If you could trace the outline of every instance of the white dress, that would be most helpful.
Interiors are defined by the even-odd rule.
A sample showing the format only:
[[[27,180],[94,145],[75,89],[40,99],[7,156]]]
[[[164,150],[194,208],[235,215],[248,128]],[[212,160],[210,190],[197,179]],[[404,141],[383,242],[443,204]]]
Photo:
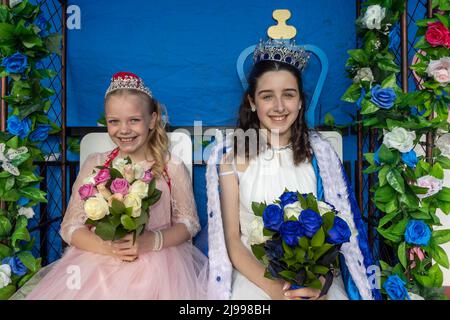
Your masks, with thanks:
[[[317,191],[317,179],[315,175],[314,168],[310,162],[305,162],[295,166],[293,159],[293,150],[289,147],[267,149],[257,157],[251,160],[248,167],[244,172],[240,172],[235,169],[239,182],[240,216],[241,242],[250,250],[252,250],[247,240],[250,233],[249,226],[252,221],[255,217],[251,208],[252,202],[262,202],[271,203],[278,198],[283,193],[286,187],[289,191],[298,191],[301,193],[313,193],[316,197]],[[232,288],[231,299],[236,300],[265,300],[270,298],[264,291],[235,269],[233,269],[232,280]],[[344,300],[348,299],[345,291],[344,285],[340,276],[336,276],[327,294],[323,299],[336,300]]]

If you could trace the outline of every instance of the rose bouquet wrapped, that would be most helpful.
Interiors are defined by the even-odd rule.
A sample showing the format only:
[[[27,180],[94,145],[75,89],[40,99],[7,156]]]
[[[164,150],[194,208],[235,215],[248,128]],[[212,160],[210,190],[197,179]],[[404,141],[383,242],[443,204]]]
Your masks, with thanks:
[[[86,224],[95,226],[95,233],[105,240],[116,240],[122,238],[129,233],[133,233],[135,238],[143,232],[149,218],[149,207],[158,201],[161,195],[161,191],[156,188],[156,182],[150,169],[146,171],[140,164],[133,164],[129,158],[124,159],[117,157],[113,161],[105,163],[105,165],[97,167],[93,174],[86,179],[78,191],[81,198],[84,202],[84,209],[87,216]]]
[[[343,219],[339,217],[333,206],[316,199],[313,194],[301,194],[297,192],[286,191],[272,204],[252,202],[252,207],[255,217],[250,229],[249,243],[256,258],[266,266],[265,277],[272,279],[282,279],[290,283],[292,289],[303,287],[309,287],[327,291],[332,281],[332,271],[337,265],[337,258],[341,244],[349,241],[351,234],[349,226]],[[323,275],[327,280],[324,286],[319,279]]]

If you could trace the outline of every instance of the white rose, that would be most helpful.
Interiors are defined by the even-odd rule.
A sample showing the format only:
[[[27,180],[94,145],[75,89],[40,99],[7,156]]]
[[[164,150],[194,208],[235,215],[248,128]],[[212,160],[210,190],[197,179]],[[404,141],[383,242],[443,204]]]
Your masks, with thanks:
[[[386,13],[386,9],[382,7],[379,5],[372,5],[367,8],[367,10],[364,16],[361,21],[364,26],[369,29],[381,29],[381,22],[385,17]]]
[[[263,231],[264,225],[262,217],[260,217],[256,216],[251,223],[250,223],[248,227],[248,232],[249,236],[247,242],[250,246],[256,244],[260,244],[271,238],[263,235]]]
[[[109,209],[107,201],[100,195],[95,196],[97,197],[92,197],[86,200],[84,204],[84,209],[88,218],[92,220],[99,220],[109,214]]]
[[[136,180],[131,186],[129,190],[130,195],[131,194],[134,194],[138,196],[142,199],[148,196],[148,191],[149,185],[146,183],[140,180]]]
[[[141,210],[142,202],[141,198],[138,195],[131,193],[127,195],[126,195],[124,199],[124,203],[125,207],[131,207],[133,210],[131,217],[139,217],[141,214]]]
[[[28,207],[20,207],[18,211],[18,212],[19,217],[21,215],[25,216],[28,219],[30,219],[34,217],[35,213],[33,209],[34,208]]]
[[[365,67],[358,70],[356,75],[353,79],[354,84],[355,83],[358,83],[362,81],[366,81],[371,83],[374,81],[374,77],[370,68],[369,67]]]
[[[144,176],[145,172],[144,168],[140,165],[135,163],[134,168],[135,179],[142,179]]]
[[[423,176],[418,179],[417,180],[417,186],[425,188],[429,189],[428,190],[426,194],[417,194],[417,196],[421,199],[432,196],[436,194],[442,190],[443,186],[443,180],[435,178],[435,177],[428,175],[427,176]]]
[[[127,163],[127,161],[126,160],[119,157],[116,157],[112,162],[112,167],[117,170],[123,175],[124,173],[124,168]]]
[[[298,219],[298,217],[303,209],[299,201],[296,201],[296,202],[289,204],[284,207],[284,212],[285,216],[289,219],[289,218],[294,217]]]
[[[7,285],[11,283],[11,267],[7,264],[2,264],[4,265],[0,265],[0,289],[7,286]]]
[[[83,184],[94,184],[94,185],[96,184],[94,178],[96,176],[96,172],[95,174],[92,174],[84,179],[83,182]]]
[[[401,127],[394,127],[392,131],[385,134],[383,142],[388,148],[393,148],[398,150],[403,153],[408,152],[413,149],[414,145],[414,140],[416,136],[415,132],[411,132]]]
[[[10,8],[12,8],[21,3],[23,0],[10,0],[9,3]]]
[[[319,212],[321,216],[328,212],[333,211],[333,208],[329,205],[326,203],[322,201],[318,201],[318,206]]]
[[[450,133],[448,133],[443,135],[437,140],[436,145],[440,150],[442,153],[442,155],[447,157],[450,158]]]

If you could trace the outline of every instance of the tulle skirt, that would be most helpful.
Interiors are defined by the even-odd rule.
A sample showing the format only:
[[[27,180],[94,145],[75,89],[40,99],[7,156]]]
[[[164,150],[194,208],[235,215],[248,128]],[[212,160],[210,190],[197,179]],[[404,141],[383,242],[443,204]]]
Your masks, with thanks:
[[[167,248],[157,252],[152,251],[141,255],[134,262],[124,262],[110,256],[102,255],[70,247],[59,261],[41,271],[26,284],[13,298],[17,299],[26,296],[26,299],[59,300],[75,299],[79,300],[124,299],[136,300],[141,299],[161,299],[165,300],[174,299],[206,299],[207,265],[207,258],[194,246],[189,242],[178,246]]]

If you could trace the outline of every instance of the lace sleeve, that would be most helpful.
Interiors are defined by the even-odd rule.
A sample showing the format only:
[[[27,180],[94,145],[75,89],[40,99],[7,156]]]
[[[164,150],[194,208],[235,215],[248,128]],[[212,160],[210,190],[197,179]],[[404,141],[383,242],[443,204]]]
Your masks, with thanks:
[[[96,166],[100,165],[100,153],[96,153],[89,156],[85,161],[79,172],[76,180],[73,185],[70,200],[61,225],[60,235],[66,243],[70,244],[72,235],[74,231],[80,228],[86,228],[88,227],[84,224],[87,218],[83,207],[83,203],[77,190],[87,181],[83,181],[92,174]]]
[[[192,238],[199,232],[200,228],[199,219],[197,213],[196,205],[193,192],[192,183],[187,169],[183,162],[178,158],[172,156],[172,158],[168,164],[168,172],[171,182],[171,194],[172,216],[172,223],[181,223],[185,224]]]

